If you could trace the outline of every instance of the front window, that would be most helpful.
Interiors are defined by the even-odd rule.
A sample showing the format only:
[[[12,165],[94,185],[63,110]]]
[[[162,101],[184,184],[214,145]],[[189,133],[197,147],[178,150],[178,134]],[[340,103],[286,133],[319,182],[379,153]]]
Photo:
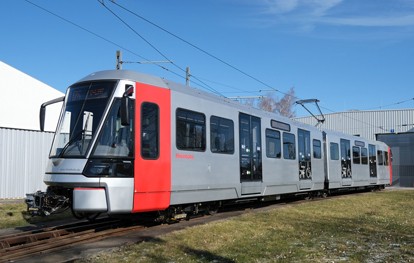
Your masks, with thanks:
[[[68,89],[64,111],[59,122],[51,151],[51,157],[85,157],[85,156],[96,133],[104,113],[114,89],[117,81],[101,81],[97,82],[86,82],[73,85]]]
[[[134,123],[133,121],[134,117],[133,112],[133,103],[129,103],[129,117],[130,117],[128,126],[123,126],[121,123],[121,109],[120,111],[121,103],[121,99],[117,98],[114,102],[107,116],[103,125],[102,130],[98,139],[96,145],[92,154],[93,157],[134,157],[133,148],[133,131]]]

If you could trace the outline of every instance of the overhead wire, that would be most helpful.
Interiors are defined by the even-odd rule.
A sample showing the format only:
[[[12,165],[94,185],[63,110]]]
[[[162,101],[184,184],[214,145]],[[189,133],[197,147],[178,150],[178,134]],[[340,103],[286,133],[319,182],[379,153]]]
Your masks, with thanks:
[[[28,3],[34,6],[39,9],[48,13],[51,15],[56,17],[72,25],[100,39],[113,45],[134,55],[148,62],[152,62],[149,59],[119,44],[94,32],[74,22],[43,7],[37,4],[36,4],[29,0],[24,0]],[[152,64],[180,78],[184,79],[186,78],[182,75],[172,70],[167,67],[157,64]],[[211,89],[204,87],[208,85],[203,86],[203,84],[198,84],[199,86],[211,91]]]
[[[110,2],[114,4],[137,17],[154,26],[174,37],[182,41],[205,54],[219,61],[246,76],[260,83],[274,91],[281,93],[288,96],[292,96],[273,87],[251,75],[241,70],[236,67],[201,48],[156,24],[136,13],[124,7],[113,1]],[[144,60],[149,62],[150,60],[123,46],[90,30],[43,7],[28,0],[24,0],[28,3],[60,19],[98,38],[132,54]],[[143,40],[161,55],[168,60],[170,60],[166,56],[147,40],[141,36],[138,32],[131,27],[119,17],[115,13],[114,15],[121,21]],[[224,96],[219,92],[212,88],[200,79],[192,75],[197,80],[202,84],[200,86],[213,92],[221,96]],[[158,64],[155,65],[181,78],[185,79],[185,77],[176,72],[175,72],[168,68]],[[413,100],[414,98],[378,107],[372,109],[387,107],[404,103]],[[385,130],[380,126],[376,126],[371,124],[346,115],[343,115],[346,117],[373,127],[379,128]],[[344,114],[336,112],[328,108],[322,106],[320,107],[333,113]],[[174,63],[174,65],[182,71],[185,70]],[[229,87],[242,91],[244,90],[226,85]],[[104,6],[103,0],[97,0]],[[296,100],[301,98],[293,96]],[[259,90],[260,93],[263,90]]]
[[[160,55],[165,59],[172,62],[170,63],[183,72],[186,72],[186,70],[179,66],[175,63],[170,60],[164,53],[160,51],[157,47],[144,37],[136,30],[117,14],[105,4],[104,0],[97,0],[99,3],[122,23],[147,44],[152,48]],[[221,93],[216,90],[193,75],[193,79],[194,78],[200,82],[211,91],[219,95],[225,97]]]
[[[130,53],[146,61],[150,62],[150,60],[125,47],[121,45],[90,30],[82,26],[51,11],[37,4],[36,4],[29,0],[23,0],[30,4],[64,21],[98,38],[117,47]],[[185,79],[183,76],[169,69],[168,68],[158,64],[154,64],[157,66],[164,70],[165,70],[181,78]]]
[[[405,103],[410,101],[414,101],[414,98],[410,98],[410,99],[405,100],[393,103],[386,105],[379,106],[371,108],[365,109],[363,110],[369,110],[380,109],[388,107],[397,105]]]
[[[345,113],[347,112],[337,112],[325,107],[321,106],[320,107],[330,112],[338,114],[346,118],[359,122],[368,126],[371,127],[377,128],[385,131],[385,129],[381,126],[377,126],[372,124],[350,116]]]
[[[140,55],[127,48],[124,47],[102,36],[97,34],[92,31],[61,16],[43,7],[28,0],[23,0],[30,4],[54,16],[74,26],[103,40],[111,44],[129,52],[141,58],[142,59],[147,60],[147,59]]]
[[[175,34],[166,29],[147,19],[135,12],[119,4],[114,1],[109,1],[113,4],[148,23],[170,35],[180,40],[194,48],[207,55],[226,65],[231,68],[248,77],[275,91],[283,94],[289,96],[291,96],[295,99],[301,99],[296,96],[293,96],[290,94],[276,89],[270,85],[238,68],[218,57],[207,51],[194,44]],[[383,129],[381,126],[377,126],[357,119],[346,115],[343,116],[370,126],[378,128]],[[322,106],[320,107],[331,112],[335,113],[335,111]]]
[[[196,49],[205,54],[230,67],[235,70],[248,77],[254,80],[275,91],[283,94],[284,95],[291,96],[296,100],[300,100],[300,98],[296,96],[292,96],[290,93],[283,92],[277,89],[255,77],[236,67],[213,54],[198,46],[194,44],[175,34],[161,26],[153,22],[139,14],[125,7],[114,1],[109,1],[113,4],[144,21],[161,30],[166,33]],[[328,110],[333,112],[335,111],[330,110],[326,108]]]
[[[376,126],[370,123],[363,121],[360,120],[347,115],[347,113],[345,112],[336,112],[330,109],[321,106],[321,108],[322,108],[333,113],[340,114],[345,117],[359,122],[368,125],[366,126],[374,127],[380,129],[384,131],[388,131],[388,130],[381,126]],[[386,107],[397,105],[411,101],[414,101],[414,97],[409,99],[397,102],[382,106],[365,109],[363,111],[371,110],[376,109],[380,109]]]
[[[61,20],[90,34],[104,41],[113,45],[134,55],[147,62],[151,62],[151,60],[137,53],[132,50],[98,34],[89,29],[78,24],[68,19],[45,8],[29,0],[24,0],[24,1],[49,14],[56,17]],[[192,82],[203,88],[212,91],[221,96],[225,96],[216,90],[212,90],[213,88],[204,82],[207,81],[224,86],[226,86],[241,92],[250,92],[237,88],[233,87],[229,85],[215,82],[204,78],[198,77],[195,75],[191,75],[196,81]],[[150,63],[184,80],[186,78],[184,76],[164,66],[154,63]],[[151,21],[147,20],[149,23],[153,23]],[[184,69],[180,68],[181,72]],[[168,32],[172,35],[174,33]],[[157,26],[154,22],[153,25]],[[103,0],[102,2],[98,0],[102,4]],[[146,19],[142,17],[144,20]],[[185,41],[184,39],[181,40]],[[258,91],[261,92],[261,90]]]
[[[292,97],[297,100],[301,98],[299,98],[288,93],[280,91],[281,90],[276,89],[270,85],[240,69],[227,62],[213,54],[207,51],[177,35],[153,22],[139,14],[121,5],[114,1],[111,1],[111,3],[117,6],[135,16],[157,28],[174,37],[180,40],[194,48],[207,55],[228,66],[233,69],[250,78],[256,81],[273,90],[281,93],[288,96],[292,96]],[[376,126],[360,120],[347,116],[347,117],[360,122],[374,127],[381,128],[380,126]],[[336,113],[334,111],[322,106],[320,107],[331,112]],[[400,104],[414,99],[413,97],[412,99],[396,103],[396,104]],[[395,105],[394,103],[390,105],[383,106],[383,107]]]
[[[109,1],[113,4],[135,16],[144,21],[161,30],[179,40],[194,48],[212,58],[222,63],[231,68],[248,77],[277,92],[287,95],[287,93],[285,93],[275,88],[261,80],[251,75],[226,61],[198,46],[190,42],[166,29],[161,26],[160,26],[139,14],[121,5],[114,1]]]

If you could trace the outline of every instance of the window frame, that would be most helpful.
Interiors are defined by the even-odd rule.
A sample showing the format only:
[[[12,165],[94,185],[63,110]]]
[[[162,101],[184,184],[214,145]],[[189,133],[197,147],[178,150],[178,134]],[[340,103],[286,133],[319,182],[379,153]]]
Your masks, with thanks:
[[[383,151],[384,155],[384,164],[385,166],[389,166],[389,155],[388,151]]]
[[[282,140],[281,136],[280,131],[271,129],[267,129],[265,130],[266,140],[266,156],[267,158],[280,159],[282,158],[282,145],[281,147]],[[271,141],[275,141],[275,151],[273,155],[271,155],[269,151],[270,149],[269,144]],[[274,136],[270,133],[279,134],[276,136]],[[276,151],[279,150],[279,152]]]
[[[140,129],[140,133],[141,131],[140,138],[140,153],[142,158],[148,160],[155,160],[159,158],[160,152],[160,109],[158,104],[151,102],[146,102],[146,101],[141,103],[141,110]],[[153,132],[157,133],[156,134],[155,141],[156,139],[156,155],[154,156],[145,155],[143,150],[144,140],[143,135],[144,137],[144,129],[143,124],[144,116],[143,117],[144,107],[147,105],[156,106],[156,118],[157,116],[156,122],[156,126]]]
[[[282,140],[283,144],[283,159],[290,160],[296,160],[296,138],[295,134],[287,132],[283,132],[283,136]],[[284,149],[287,149],[284,147],[289,147],[289,145],[291,145],[293,144],[293,154],[291,155],[289,155],[289,151]],[[288,137],[286,136],[293,138],[293,143],[291,141],[287,141]]]
[[[313,157],[316,159],[322,159],[322,145],[321,140],[315,139],[312,140],[313,153]],[[319,143],[319,145],[315,146],[315,142]],[[315,148],[318,149],[318,152],[315,151]]]
[[[177,108],[176,111],[176,139],[175,143],[178,150],[192,151],[201,152],[206,152],[206,117],[204,113],[190,110],[182,108]],[[186,127],[188,123],[191,127],[189,128],[196,129],[194,133],[183,137],[187,137],[190,140],[194,141],[195,145],[197,142],[197,136],[199,136],[197,132],[197,126],[202,128],[201,132],[201,136],[200,140],[201,146],[198,147],[194,146],[189,146],[191,142],[189,141],[187,146],[183,146],[180,144],[183,139],[178,137],[182,132],[178,131],[181,125],[182,124],[178,122],[183,122]],[[191,120],[187,119],[191,116],[199,118],[203,122],[199,123],[195,120]],[[182,113],[184,115],[179,115]],[[187,133],[187,130],[184,132]]]
[[[211,116],[210,117],[210,150],[212,153],[225,154],[229,154],[231,155],[235,153],[234,132],[234,124],[233,120],[213,115]],[[228,145],[230,146],[227,151],[223,151],[215,150],[216,149],[215,145],[213,146],[215,143],[217,138],[221,139],[218,137],[214,137],[213,139],[213,131],[215,131],[220,134],[222,134],[225,132],[219,132],[224,128],[220,129],[222,121],[227,122],[228,122],[230,131],[227,132],[231,132],[231,138],[227,139],[227,137],[223,143],[225,147],[226,146]],[[214,121],[217,121],[217,127],[213,129],[213,125]],[[213,120],[213,118],[218,120]]]
[[[330,160],[335,161],[340,160],[339,147],[339,143],[334,142],[330,142],[330,151],[329,149],[330,155]],[[334,154],[335,153],[334,155],[332,154],[333,150],[333,145],[335,148]]]
[[[353,164],[361,164],[361,148],[357,146],[352,146],[352,154]]]
[[[379,166],[383,166],[384,164],[384,158],[383,151],[379,150],[377,150],[377,165]]]
[[[363,165],[367,165],[368,163],[368,149],[366,147],[362,147],[361,150],[361,164]]]

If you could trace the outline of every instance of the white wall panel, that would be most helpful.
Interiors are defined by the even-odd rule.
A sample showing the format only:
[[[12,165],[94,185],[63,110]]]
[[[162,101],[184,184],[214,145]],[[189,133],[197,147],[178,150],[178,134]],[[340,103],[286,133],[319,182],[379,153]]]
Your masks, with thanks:
[[[24,198],[26,193],[31,193],[40,190],[45,190],[46,186],[43,182],[43,176],[45,171],[51,144],[53,137],[53,133],[4,128],[0,128],[0,198]]]

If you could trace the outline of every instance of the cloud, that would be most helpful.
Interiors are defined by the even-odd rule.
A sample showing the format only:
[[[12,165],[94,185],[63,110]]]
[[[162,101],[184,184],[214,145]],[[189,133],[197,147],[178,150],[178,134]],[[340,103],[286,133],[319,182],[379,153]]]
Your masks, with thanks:
[[[263,3],[262,3],[265,9],[265,13],[276,14],[281,14],[288,13],[294,10],[295,10],[299,3],[299,0],[287,0],[283,1],[277,0],[264,0]]]
[[[323,16],[331,9],[341,4],[343,0],[313,0],[311,1],[303,1],[306,3],[310,6],[311,14],[312,15],[318,17]]]
[[[358,17],[338,18],[330,17],[322,18],[315,22],[333,25],[353,26],[374,27],[391,27],[414,26],[414,15],[402,15],[404,16],[386,17],[388,16],[378,17]]]
[[[271,14],[287,14],[291,13],[296,12],[304,13],[313,16],[321,16],[325,14],[328,10],[340,4],[344,0],[263,0],[262,5],[266,13]]]
[[[414,26],[414,3],[404,0],[396,0],[383,3],[379,3],[374,0],[355,1],[349,0],[262,0],[261,5],[266,16],[261,18],[268,20],[268,25],[278,25],[282,24],[286,25],[295,26],[299,29],[305,28],[310,29],[316,28],[319,25],[339,26],[370,27],[399,27]]]

